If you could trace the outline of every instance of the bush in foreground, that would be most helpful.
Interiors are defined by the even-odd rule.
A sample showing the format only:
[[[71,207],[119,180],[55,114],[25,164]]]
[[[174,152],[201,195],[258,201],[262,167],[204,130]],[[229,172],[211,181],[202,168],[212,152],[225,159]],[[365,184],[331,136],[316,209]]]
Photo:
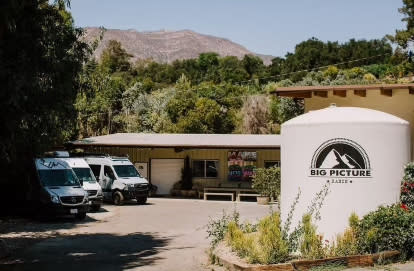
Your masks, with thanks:
[[[261,220],[258,225],[256,232],[249,232],[249,227],[243,227],[234,222],[229,222],[226,238],[228,244],[240,257],[245,258],[251,263],[257,263],[268,264],[284,262],[289,259],[289,254],[287,241],[283,239],[283,235],[281,231],[279,213],[273,213],[273,214]]]
[[[412,162],[406,165],[404,169],[404,177],[401,186],[401,202],[405,207],[409,209],[414,210],[414,163]]]
[[[401,252],[403,258],[408,259],[414,256],[414,212],[408,210],[404,208],[399,204],[384,207],[383,206],[363,217],[358,227],[358,245],[361,253],[375,253],[388,250],[397,250]]]

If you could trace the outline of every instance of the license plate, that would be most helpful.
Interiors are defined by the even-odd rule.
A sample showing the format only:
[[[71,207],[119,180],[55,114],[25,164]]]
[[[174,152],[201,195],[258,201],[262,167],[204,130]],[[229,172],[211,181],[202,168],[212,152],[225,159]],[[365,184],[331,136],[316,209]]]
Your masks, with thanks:
[[[70,209],[70,213],[73,214],[77,214],[78,213],[78,209]]]

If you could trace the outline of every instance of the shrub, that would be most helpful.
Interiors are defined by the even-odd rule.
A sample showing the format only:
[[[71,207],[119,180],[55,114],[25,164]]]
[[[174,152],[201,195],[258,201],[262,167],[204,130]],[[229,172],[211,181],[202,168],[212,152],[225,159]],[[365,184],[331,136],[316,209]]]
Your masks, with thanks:
[[[407,209],[414,210],[414,163],[410,162],[412,163],[407,164],[405,168],[404,169],[404,176],[401,187],[401,202],[405,207],[406,205]]]
[[[359,67],[355,67],[347,71],[348,80],[349,79],[362,78],[366,71],[364,68]]]
[[[329,66],[323,73],[324,77],[329,79],[334,80],[337,76],[339,71],[337,67],[335,66]]]
[[[305,214],[302,219],[303,233],[300,240],[300,248],[301,256],[305,259],[320,259],[326,257],[326,252],[325,247],[322,242],[323,236],[317,235],[316,230],[316,226],[312,224],[312,219],[311,221],[312,216],[309,214]]]
[[[258,254],[259,254],[257,247],[257,243],[255,233],[249,233],[247,234],[243,232],[235,222],[230,222],[228,226],[227,235],[227,240],[228,244],[240,257],[247,258],[247,261],[253,263],[260,262]]]
[[[289,257],[289,247],[287,241],[283,237],[281,229],[281,225],[280,218],[278,213],[273,213],[272,215],[265,218],[261,220],[258,227],[259,229],[259,233],[258,242],[260,246],[260,259],[262,263],[278,263],[286,261]]]
[[[358,248],[357,231],[359,223],[359,218],[354,212],[349,219],[349,227],[345,230],[343,234],[338,234],[335,241],[330,248],[330,256],[340,256],[338,257],[344,256],[355,255],[359,253]]]
[[[229,246],[241,257],[246,258],[248,262],[252,263],[271,264],[283,262],[287,261],[289,257],[289,251],[287,242],[283,237],[281,229],[280,219],[278,213],[273,213],[273,214],[262,219],[259,223],[257,232],[247,232],[243,230],[243,227],[234,222],[229,223],[226,235],[226,239]]]
[[[400,204],[396,204],[386,207],[382,206],[378,209],[368,214],[360,221],[357,231],[358,245],[360,252],[367,253],[375,253],[388,250],[399,250],[404,258],[408,259],[414,255],[414,212],[410,212],[402,208]]]
[[[300,246],[301,239],[304,233],[304,227],[303,223],[299,223],[290,233],[291,224],[293,215],[301,194],[300,188],[296,196],[294,201],[291,206],[286,220],[283,229],[284,238],[288,240],[289,250],[290,253],[296,253]],[[320,210],[323,205],[324,201],[330,190],[330,184],[325,184],[319,192],[315,196],[312,200],[308,208],[306,213],[311,217],[312,217],[316,220],[321,220],[320,214]]]
[[[263,196],[272,196],[276,198],[280,195],[280,191],[281,179],[280,168],[276,167],[271,167],[269,168],[261,168],[257,169],[255,174],[253,178],[252,188],[254,189]]]
[[[207,231],[208,237],[210,240],[211,246],[214,247],[221,241],[223,240],[228,230],[228,225],[232,222],[234,222],[237,226],[239,223],[239,213],[235,210],[234,210],[232,215],[228,215],[223,210],[223,213],[221,217],[215,220],[210,218],[210,220],[207,225]]]
[[[364,80],[369,82],[373,82],[377,80],[375,76],[376,75],[374,75],[370,73],[366,73],[368,74],[364,74],[363,79]]]

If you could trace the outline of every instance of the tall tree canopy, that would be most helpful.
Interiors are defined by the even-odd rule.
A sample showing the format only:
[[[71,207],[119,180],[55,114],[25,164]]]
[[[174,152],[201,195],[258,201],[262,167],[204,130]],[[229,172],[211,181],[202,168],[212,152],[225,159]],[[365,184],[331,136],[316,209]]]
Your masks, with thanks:
[[[129,61],[132,55],[128,54],[124,48],[122,48],[121,43],[115,40],[110,40],[107,47],[103,52],[101,58],[102,67],[106,69],[111,73],[124,71],[128,71],[130,69],[131,65]]]
[[[401,20],[405,22],[406,22],[406,29],[404,30],[396,30],[396,31],[395,35],[389,35],[388,38],[399,45],[404,48],[408,47],[409,43],[414,41],[414,0],[403,0],[403,7],[399,9],[399,12],[403,14],[405,17]]]
[[[0,81],[2,88],[0,94],[0,148],[1,182],[10,181],[16,186],[22,186],[22,181],[27,181],[26,173],[31,166],[33,157],[54,146],[61,144],[74,137],[75,129],[76,112],[73,105],[76,97],[76,89],[77,77],[88,51],[88,46],[79,39],[82,31],[75,28],[70,14],[66,10],[63,1],[57,1],[55,5],[46,0],[2,0],[0,11]]]
[[[294,52],[286,54],[285,58],[274,58],[269,69],[272,76],[279,76],[281,77],[276,79],[284,79],[289,78],[295,81],[302,79],[306,72],[299,73],[298,71],[309,70],[325,66],[346,62],[348,62],[340,65],[341,68],[349,68],[379,63],[387,63],[392,53],[392,48],[386,39],[376,40],[359,40],[351,39],[347,42],[341,44],[337,42],[324,42],[315,38],[311,38],[296,45]],[[280,76],[287,73],[287,76]]]

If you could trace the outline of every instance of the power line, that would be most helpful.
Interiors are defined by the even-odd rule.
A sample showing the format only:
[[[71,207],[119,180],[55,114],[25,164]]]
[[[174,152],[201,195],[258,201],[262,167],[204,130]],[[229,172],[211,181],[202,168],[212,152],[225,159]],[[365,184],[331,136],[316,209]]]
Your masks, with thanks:
[[[315,68],[305,69],[297,71],[287,73],[271,76],[264,77],[247,80],[236,82],[234,83],[241,83],[254,81],[263,79],[267,79],[280,77],[297,73],[308,72],[322,69],[327,68],[331,66],[338,66],[351,63],[358,62],[364,60],[376,58],[383,56],[391,55],[391,53],[384,53],[386,54],[381,54],[369,57],[362,58],[338,63],[334,64],[324,65],[326,66],[320,66]]]
[[[391,55],[391,53],[384,53],[386,54],[381,54],[368,57],[361,58],[332,64],[321,66],[313,68],[305,69],[297,71],[285,73],[277,75],[256,78],[247,80],[231,82],[233,84],[238,84],[242,87],[242,83],[253,82],[258,80],[262,80],[282,77],[294,74],[319,70],[327,68],[331,66],[338,66],[358,62],[365,60],[376,58],[384,56]],[[248,98],[253,95],[258,96],[267,96],[266,94],[262,94],[258,93],[259,94],[246,95],[234,97],[229,97],[215,98],[217,97],[211,98],[217,101]],[[84,115],[82,116],[87,116],[101,114],[109,114],[109,112],[104,112],[100,113],[95,113]],[[119,98],[115,99],[111,99],[112,102],[119,101],[123,102],[125,98]],[[122,113],[122,111],[111,111],[115,114],[118,113]],[[195,91],[196,89],[192,88],[191,90]]]

